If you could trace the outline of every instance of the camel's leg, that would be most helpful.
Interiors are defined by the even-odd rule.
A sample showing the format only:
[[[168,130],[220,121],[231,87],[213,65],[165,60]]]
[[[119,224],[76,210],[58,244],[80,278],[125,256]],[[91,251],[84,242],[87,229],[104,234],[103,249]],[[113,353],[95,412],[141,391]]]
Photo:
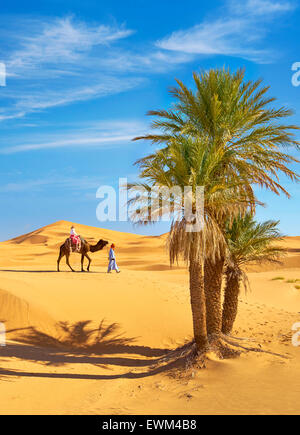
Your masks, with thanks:
[[[87,270],[89,273],[90,269],[90,265],[92,260],[91,259],[88,255],[89,254],[85,254],[85,255],[89,262],[88,265]]]
[[[73,268],[71,266],[69,262],[69,260],[70,254],[68,254],[70,253],[66,254],[66,263],[72,271],[73,272],[75,272]]]
[[[60,262],[62,258],[63,258],[65,254],[64,254],[62,249],[60,249],[59,258],[58,256],[57,265],[57,271],[60,272],[60,268],[59,265],[60,267]]]
[[[81,256],[81,271],[84,272],[85,272],[84,267],[84,259],[85,255],[83,253]]]

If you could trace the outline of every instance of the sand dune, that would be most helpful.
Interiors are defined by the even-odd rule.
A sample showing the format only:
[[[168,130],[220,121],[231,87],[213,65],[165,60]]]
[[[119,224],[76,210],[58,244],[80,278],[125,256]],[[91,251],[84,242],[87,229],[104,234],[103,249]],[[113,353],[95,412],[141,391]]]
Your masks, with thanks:
[[[58,249],[68,235],[70,222],[61,221],[0,244],[0,320],[5,321],[8,340],[7,347],[0,347],[0,380],[1,388],[0,413],[108,413],[119,414],[144,413],[188,414],[223,413],[299,413],[300,383],[300,348],[291,346],[292,325],[300,319],[300,237],[289,237],[282,242],[289,252],[281,265],[254,265],[248,268],[252,291],[246,295],[241,294],[240,310],[234,334],[262,347],[271,353],[249,353],[236,360],[219,361],[214,359],[209,362],[208,369],[192,374],[172,366],[172,351],[190,339],[192,331],[187,272],[183,264],[170,268],[165,244],[166,236],[148,237],[96,228],[76,224],[77,231],[91,243],[95,243],[101,238],[115,243],[121,274],[106,275],[107,250],[91,254],[93,261],[90,273],[71,273],[62,260],[62,273],[55,272]],[[74,254],[70,260],[76,270],[80,271],[80,256]],[[283,358],[273,354],[288,356]]]

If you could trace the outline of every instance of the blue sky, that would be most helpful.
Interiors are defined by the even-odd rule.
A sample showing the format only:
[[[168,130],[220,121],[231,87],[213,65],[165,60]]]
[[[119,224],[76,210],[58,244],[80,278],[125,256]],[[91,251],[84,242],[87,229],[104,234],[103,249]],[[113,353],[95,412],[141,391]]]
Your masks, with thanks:
[[[151,145],[140,142],[132,142],[130,138],[148,131],[150,120],[145,114],[149,109],[169,108],[172,102],[167,90],[177,77],[192,86],[192,72],[213,67],[229,66],[233,70],[245,66],[248,79],[263,78],[265,83],[271,86],[270,95],[278,97],[278,105],[286,105],[296,111],[292,121],[300,125],[300,88],[292,85],[292,63],[300,61],[299,31],[300,5],[295,1],[246,0],[242,2],[233,0],[204,2],[175,0],[138,0],[92,1],[66,0],[18,1],[12,0],[1,5],[0,30],[0,61],[6,65],[6,87],[0,87],[0,188],[1,213],[0,218],[0,241],[61,219],[123,231],[157,234],[167,231],[167,224],[159,224],[148,229],[137,228],[126,222],[100,223],[96,218],[97,197],[96,190],[101,184],[117,186],[119,177],[127,177],[131,182],[136,178],[137,170],[133,163],[151,150]],[[282,179],[292,195],[291,199],[273,197],[269,192],[257,191],[259,199],[268,204],[257,212],[259,219],[281,219],[281,231],[288,235],[300,235],[298,220],[300,209],[300,187]]]

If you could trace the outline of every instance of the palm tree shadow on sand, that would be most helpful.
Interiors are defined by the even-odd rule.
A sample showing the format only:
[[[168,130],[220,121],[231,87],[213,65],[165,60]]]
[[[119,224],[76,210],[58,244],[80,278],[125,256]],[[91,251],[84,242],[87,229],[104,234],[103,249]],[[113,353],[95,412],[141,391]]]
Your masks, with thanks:
[[[6,358],[14,358],[53,367],[60,367],[70,364],[89,364],[105,370],[112,370],[113,365],[125,369],[125,373],[107,375],[62,373],[44,373],[7,370],[0,367],[0,380],[12,376],[60,378],[85,379],[95,379],[140,378],[150,376],[175,368],[182,367],[186,362],[186,355],[190,348],[190,342],[175,350],[153,348],[146,346],[135,345],[136,338],[126,338],[120,331],[120,326],[116,323],[106,324],[105,319],[101,321],[98,328],[91,328],[92,321],[86,320],[71,324],[67,322],[61,322],[57,325],[60,332],[57,337],[52,336],[33,327],[23,329],[6,331],[8,335],[13,332],[21,333],[16,342],[8,343],[6,347],[1,348],[0,356]],[[129,372],[125,368],[131,368]],[[123,358],[122,354],[127,354]]]

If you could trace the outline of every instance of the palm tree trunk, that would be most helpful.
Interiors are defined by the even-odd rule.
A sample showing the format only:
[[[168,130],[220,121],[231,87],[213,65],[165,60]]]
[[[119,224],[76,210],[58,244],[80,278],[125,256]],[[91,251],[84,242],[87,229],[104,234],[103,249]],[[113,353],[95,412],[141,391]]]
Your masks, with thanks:
[[[196,261],[191,258],[189,267],[190,287],[190,295],[193,323],[194,337],[197,349],[197,353],[202,353],[206,351],[208,344],[206,322],[206,309],[204,287],[204,281],[202,271],[202,266],[200,261]]]
[[[222,321],[222,300],[221,296],[223,271],[224,265],[224,258],[221,258],[214,261],[207,259],[205,261],[205,275],[204,279],[205,285],[206,309],[207,323],[207,330],[208,336],[210,340],[214,340],[218,338],[221,333]]]
[[[233,269],[227,266],[226,275],[226,281],[225,294],[223,306],[222,327],[222,332],[225,334],[230,334],[232,330],[237,315],[238,309],[238,298],[240,290],[240,275]]]

